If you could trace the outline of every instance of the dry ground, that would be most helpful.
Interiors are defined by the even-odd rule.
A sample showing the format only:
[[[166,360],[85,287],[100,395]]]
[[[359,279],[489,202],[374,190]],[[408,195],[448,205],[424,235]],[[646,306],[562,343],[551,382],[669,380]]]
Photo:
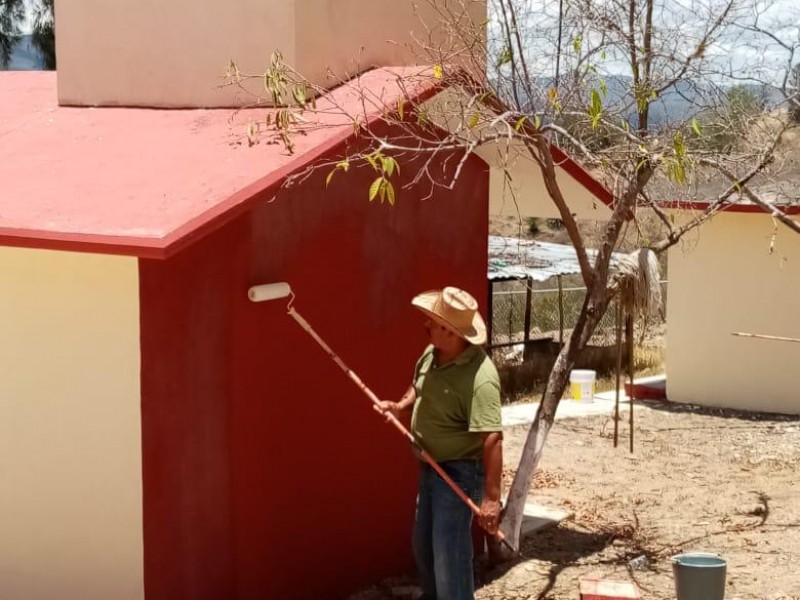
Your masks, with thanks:
[[[653,404],[635,411],[635,453],[628,453],[626,422],[621,425],[620,447],[612,448],[613,423],[607,416],[558,421],[552,432],[530,497],[535,502],[569,509],[575,516],[557,527],[535,534],[524,541],[521,561],[495,569],[479,566],[477,600],[512,599],[577,600],[579,577],[595,573],[618,580],[635,579],[641,587],[643,599],[664,600],[675,598],[669,557],[683,551],[717,552],[728,559],[728,599],[800,599],[800,496],[798,489],[800,446],[800,419]],[[506,432],[507,465],[515,465],[527,430],[520,426]],[[392,598],[391,587],[409,585],[410,578],[390,581],[358,595],[359,600]],[[645,568],[629,569],[629,560],[645,555]]]

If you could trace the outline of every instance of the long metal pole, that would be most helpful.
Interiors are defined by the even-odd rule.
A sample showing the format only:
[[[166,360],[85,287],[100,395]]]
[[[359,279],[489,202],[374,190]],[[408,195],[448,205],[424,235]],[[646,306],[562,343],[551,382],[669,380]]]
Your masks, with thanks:
[[[560,349],[563,349],[564,343],[564,317],[563,294],[563,285],[562,276],[558,274],[558,294],[559,316],[559,345]]]
[[[618,301],[616,304],[616,336],[617,352],[616,375],[616,387],[614,421],[614,447],[618,447],[619,415],[621,375],[622,367],[622,327],[623,323],[622,310],[622,303]]]
[[[634,402],[635,398],[634,377],[634,321],[632,313],[629,310],[625,318],[626,340],[627,351],[628,369],[630,383],[629,406],[630,452],[634,453]]]
[[[759,339],[788,342],[800,343],[800,339],[787,337],[774,336],[759,334],[737,332],[732,333],[733,336],[753,338]]]
[[[320,345],[331,358],[373,403],[373,409],[386,418],[389,423],[408,440],[419,453],[423,460],[429,464],[476,516],[480,516],[480,509],[450,477],[432,457],[421,447],[408,430],[392,413],[386,413],[380,409],[380,401],[377,397],[322,339],[311,326],[291,305],[288,310],[289,315]],[[507,548],[516,554],[517,550],[507,541],[505,535],[498,529],[494,536],[501,543],[505,544]]]
[[[533,281],[532,278],[525,278],[526,292],[526,304],[524,318],[524,334],[523,338],[524,348],[527,349],[527,345],[529,341],[530,337],[531,320],[532,286]]]

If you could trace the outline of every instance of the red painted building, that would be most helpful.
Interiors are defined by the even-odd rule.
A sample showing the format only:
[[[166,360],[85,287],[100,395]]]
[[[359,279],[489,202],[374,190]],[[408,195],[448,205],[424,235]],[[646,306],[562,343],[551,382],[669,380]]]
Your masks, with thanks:
[[[372,169],[354,168],[325,185],[326,168],[283,189],[287,177],[319,161],[335,160],[358,147],[350,126],[333,123],[298,138],[294,155],[272,144],[241,145],[247,111],[229,128],[230,111],[58,108],[53,74],[0,75],[0,172],[5,183],[0,208],[0,268],[4,281],[1,324],[4,350],[0,397],[16,399],[0,405],[0,418],[13,432],[0,453],[6,474],[0,513],[11,518],[0,558],[0,598],[47,597],[179,599],[339,598],[363,585],[409,568],[416,467],[406,442],[378,418],[360,392],[286,314],[285,300],[253,305],[246,296],[250,285],[288,280],[297,294],[296,307],[369,386],[386,398],[401,395],[410,380],[412,364],[426,339],[409,299],[421,290],[453,283],[485,298],[489,177],[487,164],[471,158],[452,191],[427,187],[405,188],[419,165],[403,159],[396,207],[367,201]],[[356,81],[393,107],[400,98],[393,71],[379,68]],[[406,99],[413,105],[433,92],[422,88]],[[340,103],[348,98],[348,87],[330,93]]]

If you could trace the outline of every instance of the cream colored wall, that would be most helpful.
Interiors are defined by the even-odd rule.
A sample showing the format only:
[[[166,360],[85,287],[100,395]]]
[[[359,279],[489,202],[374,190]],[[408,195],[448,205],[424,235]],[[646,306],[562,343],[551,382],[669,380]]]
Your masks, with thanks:
[[[337,75],[352,74],[367,67],[376,66],[416,64],[430,64],[433,60],[414,39],[426,40],[431,32],[439,45],[447,42],[439,35],[441,18],[426,0],[322,0],[296,0],[296,52],[298,64],[305,66],[303,73],[313,81],[326,82],[329,67]],[[486,2],[472,0],[466,4],[473,23],[482,23],[487,18]],[[457,2],[451,6],[456,11]]]
[[[518,139],[504,142],[478,145],[474,153],[490,166],[490,193],[489,216],[511,217],[516,219],[529,217],[560,218],[560,214],[547,191],[539,166],[532,159],[527,149]],[[501,125],[493,126],[486,122],[479,124],[475,129],[463,127],[462,118],[466,110],[476,110],[465,108],[470,101],[454,89],[448,89],[427,100],[421,107],[429,119],[440,127],[451,132],[458,132],[464,143],[476,143],[482,136],[505,135]],[[609,208],[562,168],[556,165],[556,177],[562,193],[571,211],[578,219],[605,220],[610,216]],[[490,109],[486,108],[487,114],[491,114]]]
[[[531,161],[521,160],[508,170],[510,179],[502,168],[492,168],[490,172],[490,216],[560,218],[560,213],[550,197],[538,166]],[[609,209],[603,202],[596,198],[583,186],[562,169],[557,168],[557,178],[562,193],[571,211],[578,219],[601,220],[607,219],[610,215]]]
[[[294,0],[69,0],[56,0],[56,31],[59,103],[74,105],[213,106],[253,101],[242,93],[237,101],[233,89],[219,90],[226,65],[235,58],[244,73],[263,73],[272,52],[280,48],[288,64],[295,64]]]
[[[0,598],[11,600],[50,600],[56,598],[90,600],[131,600],[143,598],[143,558],[139,357],[138,269],[136,259],[21,249],[0,248]]]
[[[234,58],[244,74],[263,73],[274,50],[280,50],[289,64],[314,83],[327,87],[336,82],[328,78],[328,67],[338,76],[373,66],[427,63],[431,59],[420,56],[410,32],[422,35],[425,30],[411,0],[203,0],[56,0],[57,43],[59,102],[67,105],[226,106],[252,102],[253,98],[230,88],[223,90],[217,88],[227,63]],[[485,3],[473,2],[477,22],[482,22],[486,13]],[[435,23],[425,2],[418,2],[424,23]],[[262,93],[261,81],[255,81],[252,90]]]
[[[769,253],[770,239],[774,229],[772,220],[767,215],[726,213],[717,217],[681,247],[671,249],[669,256],[669,271],[667,347],[668,398],[673,401],[772,412],[800,413],[800,344],[733,337],[732,332],[744,332],[800,338],[800,236],[779,225],[774,254]]]

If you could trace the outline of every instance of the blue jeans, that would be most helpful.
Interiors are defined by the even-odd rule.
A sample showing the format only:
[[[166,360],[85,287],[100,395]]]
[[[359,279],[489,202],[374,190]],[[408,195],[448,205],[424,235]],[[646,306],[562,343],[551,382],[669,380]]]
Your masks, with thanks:
[[[421,467],[413,539],[413,549],[425,600],[474,600],[473,550],[471,528],[473,514],[469,508],[428,464],[423,463]],[[483,494],[484,470],[481,460],[459,460],[440,463],[443,469],[476,504],[480,504]]]

